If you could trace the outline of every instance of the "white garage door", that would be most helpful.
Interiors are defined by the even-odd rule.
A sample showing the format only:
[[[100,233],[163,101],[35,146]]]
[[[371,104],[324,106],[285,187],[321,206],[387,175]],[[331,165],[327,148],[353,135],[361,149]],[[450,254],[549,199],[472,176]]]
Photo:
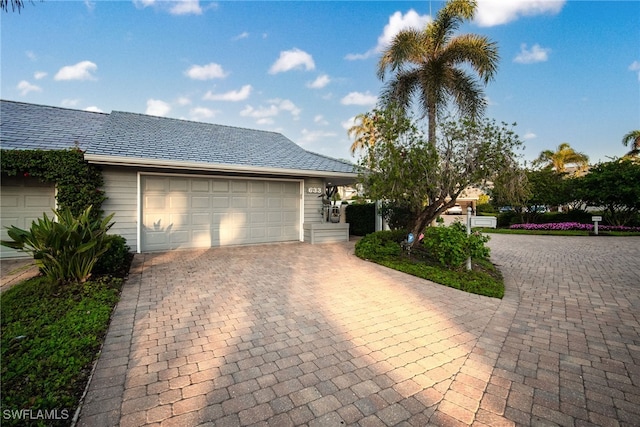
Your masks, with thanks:
[[[0,239],[5,240],[9,239],[6,227],[13,225],[23,229],[29,229],[33,221],[41,217],[45,212],[50,218],[53,214],[52,209],[55,205],[55,191],[54,184],[42,183],[36,178],[9,177],[2,179],[0,198],[0,210],[1,226]],[[29,255],[0,245],[0,258],[25,257]]]
[[[142,213],[141,246],[143,251],[155,251],[182,248],[191,248],[290,241],[300,240],[300,182],[214,178],[197,178],[170,176],[143,175],[141,179]]]

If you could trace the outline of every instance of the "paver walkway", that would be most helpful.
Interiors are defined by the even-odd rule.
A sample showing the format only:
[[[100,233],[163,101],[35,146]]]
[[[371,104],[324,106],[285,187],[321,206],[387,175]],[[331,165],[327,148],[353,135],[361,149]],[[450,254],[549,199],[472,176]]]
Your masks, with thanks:
[[[507,293],[503,300],[470,295],[359,260],[353,254],[353,243],[321,245],[285,244],[138,255],[116,311],[82,409],[79,426],[307,425],[311,426],[478,425],[640,425],[640,238],[571,238],[493,235],[491,243],[494,260],[506,271]]]

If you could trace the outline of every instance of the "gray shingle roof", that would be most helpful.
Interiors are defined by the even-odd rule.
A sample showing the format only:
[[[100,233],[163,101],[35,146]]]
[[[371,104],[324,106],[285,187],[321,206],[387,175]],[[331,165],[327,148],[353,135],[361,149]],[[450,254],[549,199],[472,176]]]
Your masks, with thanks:
[[[85,150],[99,129],[108,118],[108,114],[83,111],[2,100],[0,104],[0,148],[5,149],[65,149],[74,147],[77,141],[80,148]]]
[[[307,151],[279,133],[240,128],[115,111],[110,114],[96,113],[8,101],[0,101],[0,146],[4,149],[55,149],[72,147],[77,140],[87,155],[136,159],[137,163],[145,159],[157,161],[199,163],[206,165],[216,165],[345,173],[355,173],[355,166],[349,163]]]

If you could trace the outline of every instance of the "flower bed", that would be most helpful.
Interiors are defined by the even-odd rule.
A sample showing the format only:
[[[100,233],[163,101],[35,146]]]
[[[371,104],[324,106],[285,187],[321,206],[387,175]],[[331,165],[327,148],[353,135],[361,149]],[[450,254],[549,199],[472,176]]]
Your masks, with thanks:
[[[533,223],[521,224],[514,224],[509,227],[511,229],[534,230],[570,230],[593,231],[594,225],[592,224],[586,224],[574,222],[563,222],[561,223],[551,223],[537,224]],[[598,228],[599,231],[612,231],[635,232],[640,232],[640,227],[615,226],[599,225]]]

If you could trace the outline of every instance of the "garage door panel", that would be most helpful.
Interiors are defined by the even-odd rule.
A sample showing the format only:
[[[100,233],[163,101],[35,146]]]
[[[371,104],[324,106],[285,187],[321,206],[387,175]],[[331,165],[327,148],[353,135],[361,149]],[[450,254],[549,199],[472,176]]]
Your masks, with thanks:
[[[175,209],[183,209],[185,210],[189,208],[189,198],[185,196],[179,195],[171,195],[169,199],[169,205],[172,210]]]
[[[237,179],[142,176],[142,212],[143,224],[141,249],[146,250],[165,250],[177,248],[200,247],[299,240],[300,228],[300,182],[248,180]]]
[[[169,180],[169,190],[172,192],[184,192],[188,191],[189,185],[189,181],[186,179],[178,179],[174,178]]]
[[[195,195],[191,197],[191,207],[194,209],[210,209],[210,197],[208,196],[203,196]]]
[[[215,196],[212,199],[212,204],[211,204],[213,209],[219,208],[226,209],[230,207],[230,200],[228,196],[223,197]]]
[[[232,200],[232,207],[235,208],[247,208],[248,206],[248,199],[245,197],[234,197]]]

